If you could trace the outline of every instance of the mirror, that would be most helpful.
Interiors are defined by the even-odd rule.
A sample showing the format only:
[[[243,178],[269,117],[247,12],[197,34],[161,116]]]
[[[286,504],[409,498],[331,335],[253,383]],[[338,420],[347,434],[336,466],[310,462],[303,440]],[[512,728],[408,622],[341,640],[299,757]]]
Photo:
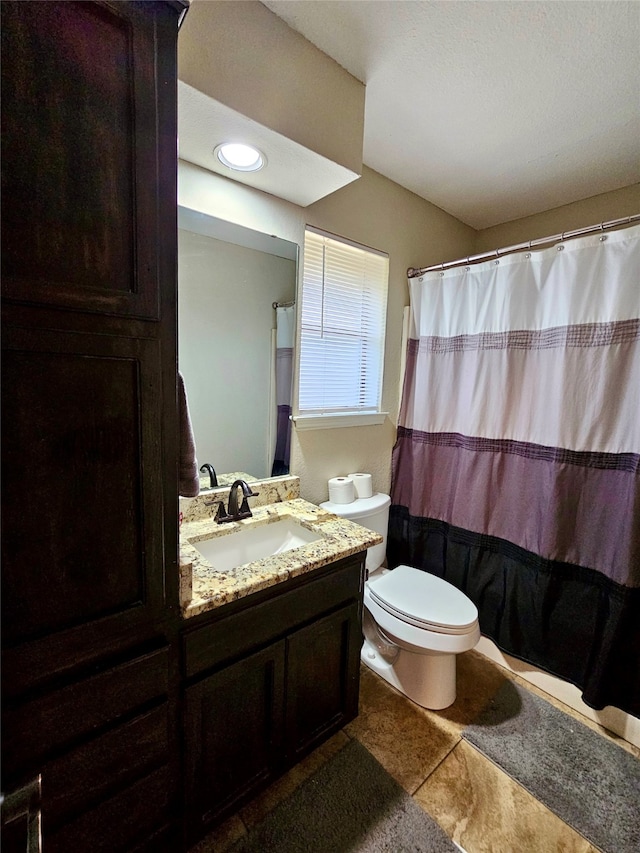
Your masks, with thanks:
[[[286,392],[288,357],[288,394],[290,398],[298,245],[179,206],[178,211],[178,316],[179,368],[184,378],[200,467],[207,462],[216,471],[218,486],[228,485],[238,476],[247,479],[263,479],[288,472],[282,464],[274,465],[278,441],[278,458],[283,455],[283,426],[290,424],[282,399]],[[291,307],[279,312],[280,332],[276,335],[276,303]],[[209,474],[201,473],[201,488],[209,488]],[[284,347],[288,323],[291,347]]]

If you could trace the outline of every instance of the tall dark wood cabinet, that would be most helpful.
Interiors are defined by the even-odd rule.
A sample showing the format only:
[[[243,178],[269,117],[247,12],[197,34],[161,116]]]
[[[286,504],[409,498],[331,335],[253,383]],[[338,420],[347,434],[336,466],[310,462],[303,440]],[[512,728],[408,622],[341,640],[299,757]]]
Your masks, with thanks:
[[[178,682],[176,328],[176,42],[182,2],[2,2],[2,791],[6,796],[41,776],[42,834],[46,853],[179,849],[175,832],[179,810],[177,722]],[[23,832],[18,819],[3,827],[3,851]]]

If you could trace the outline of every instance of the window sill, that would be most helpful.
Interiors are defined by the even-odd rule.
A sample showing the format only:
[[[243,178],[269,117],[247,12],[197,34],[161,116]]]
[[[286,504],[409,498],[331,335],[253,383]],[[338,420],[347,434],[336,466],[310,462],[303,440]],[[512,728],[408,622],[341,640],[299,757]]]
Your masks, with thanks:
[[[332,414],[294,415],[290,417],[297,430],[312,430],[374,425],[381,425],[389,414],[387,412],[365,413],[353,412],[349,413]]]

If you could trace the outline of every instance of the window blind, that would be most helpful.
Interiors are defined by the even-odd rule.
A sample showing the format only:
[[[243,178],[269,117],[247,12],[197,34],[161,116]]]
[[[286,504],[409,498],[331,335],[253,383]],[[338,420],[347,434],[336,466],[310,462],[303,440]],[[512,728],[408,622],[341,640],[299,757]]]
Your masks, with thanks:
[[[302,290],[298,409],[301,414],[379,413],[381,404],[388,281],[388,255],[307,228],[305,233],[303,284]]]

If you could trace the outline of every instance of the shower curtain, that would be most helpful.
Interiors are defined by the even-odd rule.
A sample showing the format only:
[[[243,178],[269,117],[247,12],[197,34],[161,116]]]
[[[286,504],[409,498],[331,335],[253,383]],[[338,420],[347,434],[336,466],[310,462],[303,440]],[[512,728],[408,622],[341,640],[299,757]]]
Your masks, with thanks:
[[[610,705],[640,716],[640,226],[614,232],[575,239],[541,251],[522,253],[410,279],[411,325],[405,380],[393,464],[388,556],[390,566],[407,563],[442,577],[464,591],[478,606],[481,631],[505,651],[581,687],[584,701],[595,709]]]
[[[271,476],[280,476],[289,473],[291,423],[290,419],[291,411],[293,349],[295,315],[295,306],[276,307],[276,403],[277,407],[276,444]]]

